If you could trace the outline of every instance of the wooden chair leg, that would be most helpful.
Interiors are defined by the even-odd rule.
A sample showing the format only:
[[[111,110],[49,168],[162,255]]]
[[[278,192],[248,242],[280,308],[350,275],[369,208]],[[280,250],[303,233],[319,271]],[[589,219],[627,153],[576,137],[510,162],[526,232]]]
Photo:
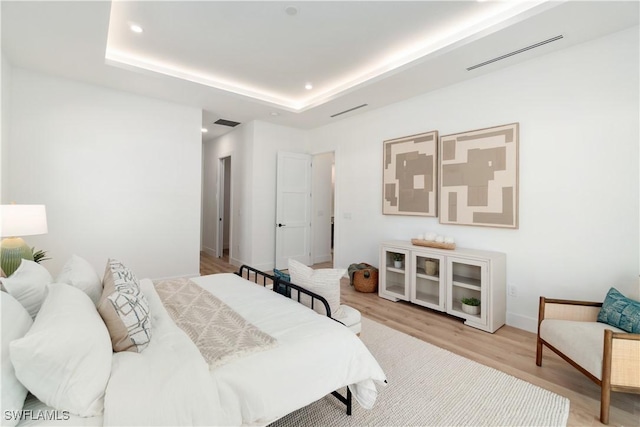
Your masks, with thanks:
[[[539,303],[538,323],[537,332],[537,340],[536,361],[536,365],[541,367],[542,361],[542,357],[543,345],[542,341],[540,337],[540,332],[541,324],[545,314],[545,298],[540,296]]]
[[[542,361],[543,345],[541,340],[538,336],[537,341],[536,361],[536,365],[539,366],[543,365],[542,364]]]
[[[603,361],[601,379],[601,398],[600,421],[604,424],[608,424],[609,420],[611,385],[611,359],[613,332],[607,328],[604,333]]]
[[[610,392],[611,394],[610,388],[603,385],[601,392],[601,399],[600,418],[600,422],[604,424],[609,424],[610,397]]]

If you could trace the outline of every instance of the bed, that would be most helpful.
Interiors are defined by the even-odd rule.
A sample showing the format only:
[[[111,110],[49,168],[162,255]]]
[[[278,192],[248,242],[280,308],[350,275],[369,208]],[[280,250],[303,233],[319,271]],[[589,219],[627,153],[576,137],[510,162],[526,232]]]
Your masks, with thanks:
[[[328,316],[323,316],[283,294],[291,295],[297,286],[244,266],[241,271],[248,274],[251,280],[229,273],[192,278],[191,282],[211,293],[243,318],[276,341],[274,345],[212,365],[208,364],[192,340],[176,324],[165,307],[156,288],[159,284],[147,279],[140,280],[140,289],[148,300],[154,332],[148,347],[141,354],[126,351],[113,354],[110,377],[104,395],[104,412],[99,416],[84,418],[62,413],[54,420],[35,419],[39,411],[49,408],[30,395],[24,407],[33,415],[22,420],[20,425],[265,425],[332,393],[346,405],[345,412],[350,412],[351,396],[364,408],[371,408],[376,401],[377,387],[386,383],[384,372],[359,338],[343,325]],[[321,297],[313,297],[313,304],[327,304]],[[339,396],[336,391],[347,386],[347,393]]]

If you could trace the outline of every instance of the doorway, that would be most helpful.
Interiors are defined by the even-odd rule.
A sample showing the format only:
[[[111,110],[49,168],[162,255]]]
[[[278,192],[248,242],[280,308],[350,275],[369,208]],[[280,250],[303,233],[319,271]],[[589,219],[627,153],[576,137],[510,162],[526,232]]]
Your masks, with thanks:
[[[335,222],[335,154],[333,151],[313,155],[312,182],[312,210],[313,214],[312,219],[313,226],[312,261],[314,265],[321,264],[332,267],[334,262],[334,255],[333,251],[336,238],[334,230]]]
[[[231,182],[231,156],[227,156],[219,159],[219,174],[217,194],[218,196],[218,218],[216,246],[216,256],[229,263],[231,238]]]

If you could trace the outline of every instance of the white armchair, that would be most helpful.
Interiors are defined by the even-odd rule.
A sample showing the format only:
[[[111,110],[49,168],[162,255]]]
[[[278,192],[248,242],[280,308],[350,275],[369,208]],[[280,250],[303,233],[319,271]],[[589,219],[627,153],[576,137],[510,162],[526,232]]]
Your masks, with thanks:
[[[601,387],[600,421],[607,425],[609,420],[610,391],[640,393],[640,334],[628,333],[609,325],[596,322],[602,303],[552,299],[541,297],[539,309],[536,362],[541,367],[543,346],[548,347]]]

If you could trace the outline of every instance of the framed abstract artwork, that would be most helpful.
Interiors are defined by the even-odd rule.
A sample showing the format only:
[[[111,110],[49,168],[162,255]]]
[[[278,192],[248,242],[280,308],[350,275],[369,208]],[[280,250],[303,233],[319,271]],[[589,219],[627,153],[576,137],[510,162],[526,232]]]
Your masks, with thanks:
[[[438,131],[431,132],[384,141],[383,166],[383,214],[424,216],[437,217],[437,171]]]
[[[518,197],[519,123],[505,125],[444,136],[440,137],[440,192],[440,223],[508,228],[518,228]]]

